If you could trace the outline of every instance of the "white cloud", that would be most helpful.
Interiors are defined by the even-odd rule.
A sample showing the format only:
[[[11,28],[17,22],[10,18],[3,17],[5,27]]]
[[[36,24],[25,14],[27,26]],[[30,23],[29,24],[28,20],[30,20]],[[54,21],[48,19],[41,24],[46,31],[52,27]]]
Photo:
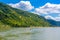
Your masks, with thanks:
[[[35,8],[35,12],[34,10],[35,13],[40,15],[43,14],[47,15],[48,16],[43,16],[47,19],[52,19],[56,21],[60,21],[60,9],[60,4],[56,4],[46,3],[45,5],[38,8]],[[59,15],[55,15],[58,17],[55,17],[51,16],[54,14],[59,14]],[[51,14],[52,14],[52,15],[48,15]]]
[[[55,4],[47,3],[43,6],[35,9],[35,12],[39,14],[44,14],[55,13],[60,13],[60,4]]]
[[[59,16],[57,17],[53,17],[49,15],[45,16],[46,19],[52,19],[56,21],[60,21],[60,17]]]
[[[52,16],[48,15],[44,17],[47,19],[54,19]]]
[[[56,21],[60,21],[60,17],[56,17],[55,19]]]
[[[28,11],[34,9],[34,6],[31,5],[30,1],[20,1],[20,2],[15,4],[11,3],[9,5],[15,8],[16,8]]]

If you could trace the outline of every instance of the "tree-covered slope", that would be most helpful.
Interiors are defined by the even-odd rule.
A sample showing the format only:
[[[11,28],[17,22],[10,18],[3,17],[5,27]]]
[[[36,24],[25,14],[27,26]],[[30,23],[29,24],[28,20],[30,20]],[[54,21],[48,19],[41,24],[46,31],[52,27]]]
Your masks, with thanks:
[[[0,27],[5,26],[18,27],[24,27],[37,26],[52,26],[45,20],[44,19],[44,18],[35,14],[25,11],[19,9],[13,8],[3,3],[0,3]]]

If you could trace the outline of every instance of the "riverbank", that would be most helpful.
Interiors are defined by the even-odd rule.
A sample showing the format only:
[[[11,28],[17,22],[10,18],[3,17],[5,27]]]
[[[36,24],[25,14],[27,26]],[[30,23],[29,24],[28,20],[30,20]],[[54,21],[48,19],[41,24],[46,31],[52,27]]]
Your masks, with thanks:
[[[32,27],[10,27],[10,26],[2,26],[2,27],[0,27],[0,32],[3,32],[3,31],[8,31],[8,30],[15,29],[15,28],[58,28],[58,27],[42,27],[40,26],[40,27],[34,27],[33,25]],[[60,28],[60,27],[59,28]]]

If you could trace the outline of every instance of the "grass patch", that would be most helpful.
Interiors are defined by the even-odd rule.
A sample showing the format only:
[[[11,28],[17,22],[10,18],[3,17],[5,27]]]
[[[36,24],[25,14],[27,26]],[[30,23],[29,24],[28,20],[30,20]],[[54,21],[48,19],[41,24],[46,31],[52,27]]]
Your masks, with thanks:
[[[10,30],[12,28],[10,26],[6,25],[0,25],[0,32]]]
[[[0,40],[8,40],[4,37],[1,37],[0,35]]]
[[[7,35],[5,36],[7,37],[18,37],[18,35],[9,34]]]

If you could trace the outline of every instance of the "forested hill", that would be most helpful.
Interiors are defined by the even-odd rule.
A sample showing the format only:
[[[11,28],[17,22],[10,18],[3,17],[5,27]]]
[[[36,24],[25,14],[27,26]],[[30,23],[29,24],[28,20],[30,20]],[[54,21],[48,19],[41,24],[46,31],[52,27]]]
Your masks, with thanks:
[[[19,9],[13,8],[3,3],[0,3],[0,27],[5,26],[18,27],[29,27],[36,26],[34,27],[39,26],[41,27],[42,25],[42,27],[51,26],[50,23],[49,23],[45,20],[44,19],[44,18],[33,13],[32,13],[25,11]]]

